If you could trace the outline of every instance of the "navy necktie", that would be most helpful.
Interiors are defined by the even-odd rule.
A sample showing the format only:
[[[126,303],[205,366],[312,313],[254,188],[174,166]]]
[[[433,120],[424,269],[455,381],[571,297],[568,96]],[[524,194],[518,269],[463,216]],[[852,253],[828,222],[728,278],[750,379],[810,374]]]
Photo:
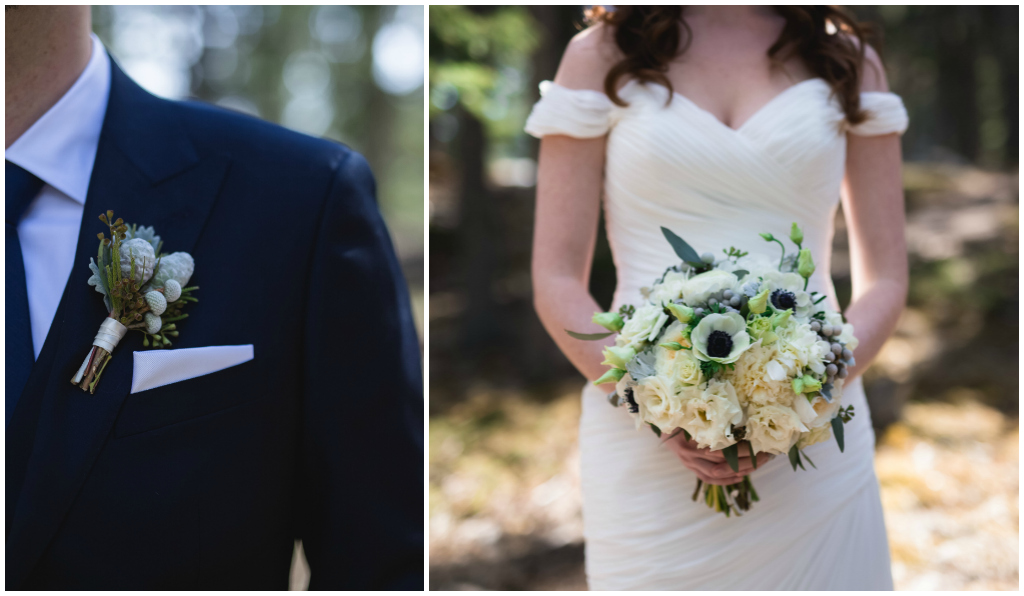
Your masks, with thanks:
[[[25,271],[22,253],[17,231],[18,223],[32,201],[42,188],[42,180],[9,161],[5,161],[5,251],[6,329],[5,358],[5,427],[10,420],[16,404],[26,383],[35,360],[32,339]]]

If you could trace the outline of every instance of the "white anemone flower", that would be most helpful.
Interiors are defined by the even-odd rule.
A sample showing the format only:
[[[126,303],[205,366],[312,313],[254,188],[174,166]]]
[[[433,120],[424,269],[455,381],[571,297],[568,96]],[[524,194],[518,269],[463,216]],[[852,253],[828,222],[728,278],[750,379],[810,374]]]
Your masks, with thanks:
[[[766,273],[763,278],[764,283],[762,287],[768,289],[769,306],[778,311],[791,310],[799,317],[807,317],[813,304],[810,296],[804,289],[804,279],[798,273],[786,273],[774,271]]]
[[[694,356],[698,359],[704,361],[713,361],[724,364],[735,362],[751,345],[750,339],[747,333],[745,320],[737,313],[732,312],[724,314],[715,313],[705,316],[691,332],[691,340]]]

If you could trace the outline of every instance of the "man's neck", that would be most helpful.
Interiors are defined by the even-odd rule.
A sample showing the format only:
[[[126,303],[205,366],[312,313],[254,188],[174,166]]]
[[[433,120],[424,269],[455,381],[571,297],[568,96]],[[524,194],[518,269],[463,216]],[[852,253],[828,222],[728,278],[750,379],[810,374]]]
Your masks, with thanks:
[[[5,148],[9,147],[61,98],[71,87],[86,67],[91,56],[92,43],[90,37],[91,21],[88,7],[74,6],[21,6],[5,9]]]

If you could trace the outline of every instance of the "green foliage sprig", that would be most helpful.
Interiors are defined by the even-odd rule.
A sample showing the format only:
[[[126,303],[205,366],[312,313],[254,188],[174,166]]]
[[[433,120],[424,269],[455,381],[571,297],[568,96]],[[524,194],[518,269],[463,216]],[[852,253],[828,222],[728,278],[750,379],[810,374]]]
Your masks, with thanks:
[[[141,284],[137,278],[138,266],[145,268],[146,263],[136,263],[134,254],[130,254],[129,277],[124,277],[121,260],[121,242],[126,238],[129,228],[121,218],[113,219],[113,211],[109,211],[99,216],[100,221],[108,225],[109,238],[101,231],[97,236],[100,241],[98,259],[105,283],[111,311],[108,315],[127,327],[142,320],[148,308],[140,292]]]

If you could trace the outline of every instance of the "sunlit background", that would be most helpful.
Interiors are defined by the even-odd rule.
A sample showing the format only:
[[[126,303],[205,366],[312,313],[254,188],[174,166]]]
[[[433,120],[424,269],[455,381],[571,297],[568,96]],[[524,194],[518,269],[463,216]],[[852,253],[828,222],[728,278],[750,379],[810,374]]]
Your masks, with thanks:
[[[198,99],[261,118],[300,132],[339,141],[364,154],[376,177],[379,203],[405,274],[422,343],[424,240],[423,232],[424,130],[424,9],[420,6],[94,6],[93,29],[126,73],[151,93],[169,99]],[[309,570],[298,542],[291,575],[291,589],[302,590],[308,585]]]
[[[150,92],[169,99],[197,99],[244,112],[306,134],[332,139],[353,147],[367,158],[378,182],[378,199],[409,284],[421,338],[423,314],[423,175],[424,10],[419,6],[98,6],[93,9],[93,28],[127,74]]]
[[[875,454],[898,589],[1018,589],[1019,466],[1018,461],[1019,14],[1017,6],[856,6],[857,17],[880,24],[889,82],[910,111],[910,128],[903,137],[911,284],[908,306],[895,333],[864,379],[879,442]],[[581,6],[435,6],[430,8],[430,240],[431,244],[430,531],[431,584],[434,589],[584,589],[577,441],[581,377],[558,351],[533,313],[529,272],[537,143],[521,131],[541,81],[552,78],[565,45],[581,24]],[[602,234],[594,260],[591,289],[600,304],[609,305],[616,273]],[[844,220],[838,215],[832,269],[841,304],[850,301],[849,258]]]

